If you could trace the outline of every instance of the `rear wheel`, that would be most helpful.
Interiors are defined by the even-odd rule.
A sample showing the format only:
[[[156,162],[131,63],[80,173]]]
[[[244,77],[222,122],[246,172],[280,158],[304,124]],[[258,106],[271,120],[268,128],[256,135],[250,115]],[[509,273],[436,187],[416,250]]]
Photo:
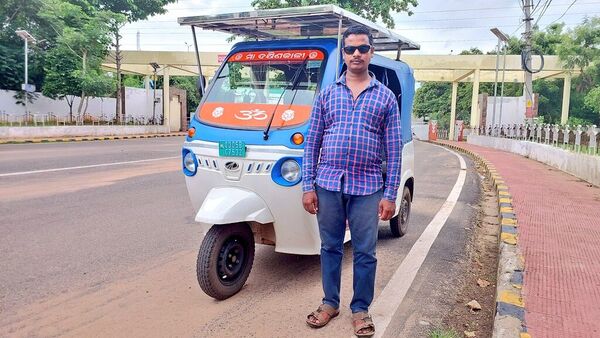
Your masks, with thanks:
[[[411,208],[411,194],[409,188],[404,186],[403,193],[398,215],[390,219],[390,226],[393,237],[402,237],[407,233],[410,214]]]
[[[200,286],[205,293],[214,298],[220,300],[227,299],[241,290],[249,275],[253,264],[255,248],[253,235],[248,225],[244,223],[238,223],[227,225],[214,225],[207,233],[200,247],[197,263],[197,277]]]

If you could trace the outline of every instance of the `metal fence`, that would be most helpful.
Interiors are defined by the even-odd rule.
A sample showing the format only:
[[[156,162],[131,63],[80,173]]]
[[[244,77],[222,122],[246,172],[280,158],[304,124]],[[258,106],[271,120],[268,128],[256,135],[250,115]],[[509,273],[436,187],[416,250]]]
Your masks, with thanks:
[[[448,140],[449,134],[449,130],[447,129],[442,129],[438,128],[437,131],[437,139],[446,140]]]
[[[4,112],[0,112],[0,126],[56,126],[79,125],[162,125],[163,121],[162,114],[153,119],[152,117],[126,115],[124,119],[117,124],[114,115],[110,117],[104,114],[97,116],[86,113],[82,115],[74,117],[72,121],[67,117],[57,117],[54,113],[38,114],[28,113],[18,116],[10,115]]]
[[[598,137],[600,130],[596,125],[586,126],[579,125],[575,127],[567,125],[562,126],[558,125],[544,124],[514,124],[508,125],[480,127],[478,130],[479,135],[498,137],[542,143],[581,153],[600,156],[600,137]]]

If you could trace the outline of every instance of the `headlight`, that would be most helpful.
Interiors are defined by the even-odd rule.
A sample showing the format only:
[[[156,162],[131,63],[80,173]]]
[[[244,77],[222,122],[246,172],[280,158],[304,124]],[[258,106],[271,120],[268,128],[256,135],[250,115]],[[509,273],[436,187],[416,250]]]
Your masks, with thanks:
[[[279,185],[289,187],[297,185],[301,181],[302,175],[301,169],[302,165],[302,157],[283,157],[278,160],[273,167],[271,174],[273,181]]]
[[[299,165],[298,162],[292,159],[291,159],[284,161],[281,166],[281,176],[287,181],[291,183],[294,182],[298,181],[299,178],[301,174],[301,170]]]
[[[197,166],[197,161],[195,156],[193,152],[186,149],[184,149],[183,154],[183,168],[184,174],[188,176],[192,176],[196,174]]]

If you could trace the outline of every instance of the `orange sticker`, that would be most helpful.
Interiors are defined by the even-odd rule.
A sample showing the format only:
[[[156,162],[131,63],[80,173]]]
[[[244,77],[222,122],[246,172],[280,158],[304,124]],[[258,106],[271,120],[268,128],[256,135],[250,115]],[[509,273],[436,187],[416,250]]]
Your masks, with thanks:
[[[250,62],[273,61],[303,61],[307,59],[310,60],[324,60],[324,53],[318,50],[277,50],[275,51],[264,51],[242,52],[235,53],[227,60],[230,62]]]
[[[199,112],[198,116],[201,121],[213,124],[238,128],[262,128],[266,127],[272,114],[274,114],[273,119],[272,128],[279,128],[292,126],[301,124],[308,120],[311,110],[311,105],[279,105],[274,113],[276,105],[270,104],[238,103],[222,103],[208,102],[203,104]]]

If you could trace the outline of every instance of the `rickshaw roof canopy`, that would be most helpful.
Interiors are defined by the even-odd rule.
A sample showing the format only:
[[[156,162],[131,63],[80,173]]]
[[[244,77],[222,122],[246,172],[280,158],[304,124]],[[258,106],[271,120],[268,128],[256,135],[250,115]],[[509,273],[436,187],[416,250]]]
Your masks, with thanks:
[[[312,6],[250,11],[211,15],[183,17],[178,18],[178,24],[187,25],[201,28],[205,30],[211,30],[263,40],[293,39],[315,37],[337,37],[340,20],[342,32],[352,25],[361,25],[369,29],[373,36],[375,50],[379,51],[414,50],[420,49],[420,45],[390,30],[335,5],[318,5]]]

